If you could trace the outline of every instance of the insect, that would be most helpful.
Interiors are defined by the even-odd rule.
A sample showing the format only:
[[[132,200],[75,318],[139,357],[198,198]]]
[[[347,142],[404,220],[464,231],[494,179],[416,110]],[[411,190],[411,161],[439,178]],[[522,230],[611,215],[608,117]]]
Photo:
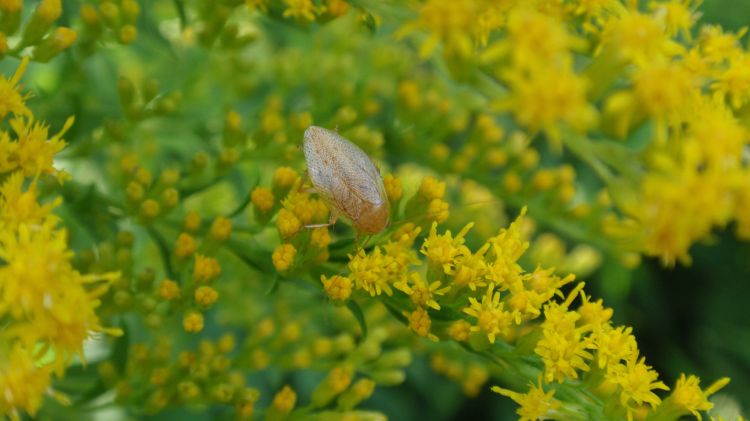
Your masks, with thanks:
[[[329,205],[331,211],[328,224],[322,224],[307,227],[316,227],[333,225],[341,213],[350,219],[358,234],[376,234],[385,229],[389,222],[390,214],[390,207],[380,172],[366,153],[357,146],[337,133],[317,126],[310,126],[304,133],[303,149],[307,165],[307,171],[314,189]]]

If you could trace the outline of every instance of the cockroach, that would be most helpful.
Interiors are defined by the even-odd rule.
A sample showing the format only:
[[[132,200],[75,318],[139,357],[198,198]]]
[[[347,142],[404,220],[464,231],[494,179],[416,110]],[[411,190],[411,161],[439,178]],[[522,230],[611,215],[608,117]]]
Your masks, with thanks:
[[[334,131],[311,125],[304,133],[303,149],[307,165],[307,172],[314,189],[328,204],[331,212],[328,224],[311,225],[310,228],[333,225],[341,213],[350,219],[357,233],[357,238],[362,234],[376,234],[382,231],[388,226],[390,215],[390,206],[380,172],[366,153],[357,146]]]

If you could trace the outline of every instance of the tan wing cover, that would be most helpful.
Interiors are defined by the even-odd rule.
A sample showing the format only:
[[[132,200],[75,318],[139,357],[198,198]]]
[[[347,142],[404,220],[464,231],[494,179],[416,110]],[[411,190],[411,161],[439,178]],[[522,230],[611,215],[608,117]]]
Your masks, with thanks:
[[[348,216],[356,218],[361,207],[358,201],[365,202],[373,206],[379,206],[387,200],[383,182],[378,170],[368,156],[359,147],[332,131],[311,125],[304,133],[304,143],[303,147],[310,177],[315,188],[328,200],[334,203]]]

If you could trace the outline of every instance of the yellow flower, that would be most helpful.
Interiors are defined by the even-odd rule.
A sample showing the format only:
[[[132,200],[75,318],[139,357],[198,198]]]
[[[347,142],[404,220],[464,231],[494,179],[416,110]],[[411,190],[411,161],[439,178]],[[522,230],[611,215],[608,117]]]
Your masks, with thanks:
[[[637,354],[630,357],[624,364],[620,363],[613,367],[606,375],[606,379],[620,386],[620,403],[627,409],[629,414],[644,404],[649,404],[652,408],[657,406],[662,400],[652,391],[655,389],[670,390],[663,382],[658,381],[658,374],[649,366],[645,365],[645,357],[639,360]]]
[[[431,221],[439,223],[443,222],[447,220],[449,216],[449,203],[443,200],[439,199],[434,199],[429,202],[426,212],[426,218]]]
[[[141,209],[140,207],[141,214],[144,218],[151,219],[155,218],[160,215],[161,209],[159,203],[153,199],[145,199],[141,204]]]
[[[457,285],[463,287],[468,286],[471,291],[476,291],[476,289],[488,285],[485,276],[490,270],[488,265],[484,258],[484,254],[490,249],[490,244],[485,244],[475,253],[471,253],[468,248],[464,248],[465,251],[461,252],[455,260],[455,264],[448,274],[453,276],[453,282]]]
[[[524,207],[516,219],[510,225],[507,229],[502,229],[499,234],[489,239],[487,243],[491,244],[491,249],[494,256],[494,267],[495,271],[516,271],[516,262],[529,246],[524,234],[521,229],[521,226],[524,222],[524,217],[526,213],[526,207]]]
[[[463,245],[465,240],[465,236],[474,224],[472,223],[467,224],[454,238],[449,230],[442,235],[437,235],[437,222],[433,222],[429,235],[424,241],[419,251],[426,256],[431,265],[442,269],[443,272],[447,274],[451,273],[455,260],[468,250]]]
[[[712,90],[723,97],[727,98],[733,108],[738,109],[750,101],[750,56],[747,53],[729,58],[729,64],[726,69],[720,72],[716,77],[716,79],[711,85]]]
[[[277,188],[288,188],[292,186],[295,182],[298,177],[298,173],[290,167],[280,167],[276,169],[273,178],[273,186]]]
[[[26,190],[23,190],[24,178],[21,172],[13,172],[0,187],[0,230],[4,229],[9,230],[17,230],[20,225],[24,224],[29,226],[40,225],[47,218],[55,218],[50,213],[52,209],[61,203],[61,199],[57,199],[44,205],[40,205],[37,201],[37,191],[35,182],[30,183]]]
[[[424,337],[428,337],[433,340],[437,340],[437,337],[436,337],[430,333],[431,321],[427,312],[422,308],[422,307],[418,307],[412,312],[407,314],[408,319],[409,323],[409,328],[418,335]]]
[[[195,252],[196,248],[196,242],[193,236],[186,233],[181,233],[178,237],[175,243],[174,249],[174,253],[177,258],[182,259],[186,258],[190,256]]]
[[[210,228],[210,236],[215,240],[221,242],[228,240],[231,234],[232,224],[228,218],[224,217],[217,217],[213,222]]]
[[[708,400],[709,396],[715,393],[729,383],[729,378],[724,378],[720,379],[715,382],[704,391],[699,387],[700,379],[693,375],[685,376],[685,374],[681,374],[670,396],[659,406],[659,411],[663,408],[675,408],[683,414],[689,412],[700,420],[701,418],[699,411],[707,411],[713,408],[713,404]]]
[[[422,180],[418,190],[418,196],[427,202],[429,202],[435,199],[442,199],[445,194],[446,184],[433,177],[428,176]]]
[[[507,72],[504,77],[511,90],[511,95],[508,99],[496,104],[499,110],[512,110],[519,123],[532,131],[545,130],[555,148],[560,149],[561,128],[570,128],[582,133],[595,125],[597,118],[596,110],[587,100],[588,81],[581,76],[573,72],[571,68],[535,67],[533,71],[526,71],[522,69],[514,69]]]
[[[283,13],[283,17],[291,17],[297,20],[311,22],[315,20],[315,16],[318,11],[318,9],[311,0],[284,0],[286,7]]]
[[[555,392],[553,389],[546,393],[542,387],[542,379],[540,375],[537,385],[530,383],[530,388],[528,392],[523,394],[497,386],[493,386],[491,390],[501,395],[509,397],[519,405],[517,412],[519,416],[519,421],[535,421],[545,419],[555,419],[562,416],[556,410],[562,406],[562,403],[553,397]]]
[[[633,76],[633,85],[634,93],[643,110],[656,118],[658,125],[674,121],[690,104],[697,91],[693,78],[684,67],[675,64],[649,64],[638,70]],[[659,133],[657,139],[663,141],[666,133]]]
[[[630,10],[622,8],[619,17],[607,20],[602,31],[600,49],[606,48],[616,52],[623,59],[638,64],[662,58],[670,58],[682,51],[682,47],[667,36],[665,25],[652,15],[643,14],[635,10]]]
[[[276,248],[272,255],[272,259],[274,266],[278,271],[282,272],[288,270],[292,265],[296,256],[297,251],[293,245],[285,243],[286,244],[282,244]]]
[[[355,281],[357,288],[365,290],[372,296],[379,295],[384,292],[389,296],[393,294],[391,286],[393,279],[392,275],[398,268],[397,264],[392,256],[383,254],[381,247],[375,247],[371,253],[367,254],[361,250],[355,256],[351,257],[348,266],[351,274],[351,278]]]
[[[467,321],[463,320],[457,320],[451,324],[448,332],[451,338],[455,340],[460,342],[464,342],[468,340],[471,334],[471,325]]]
[[[262,187],[256,187],[251,194],[251,201],[255,207],[257,209],[261,212],[267,212],[273,208],[274,204],[274,197],[271,189]]]
[[[345,366],[338,366],[331,370],[325,380],[326,384],[335,395],[341,393],[348,388],[352,381],[353,369],[351,366],[343,365]]]
[[[609,326],[609,322],[613,315],[613,310],[610,308],[604,308],[602,299],[595,301],[590,301],[591,297],[582,292],[581,291],[582,303],[577,311],[580,316],[580,322],[589,327],[594,331],[602,329]]]
[[[31,116],[31,111],[25,106],[25,100],[29,97],[21,94],[18,87],[18,83],[26,69],[29,61],[29,57],[24,57],[15,73],[10,79],[0,76],[0,119],[4,119],[7,114],[11,113],[17,116]]]
[[[500,299],[500,293],[494,290],[495,285],[490,283],[480,303],[475,297],[469,297],[470,306],[463,309],[463,312],[475,318],[475,325],[472,326],[471,330],[477,332],[477,331],[487,335],[490,342],[494,343],[498,335],[508,334],[513,318],[513,314],[504,309],[504,304]]]
[[[51,23],[58,19],[62,12],[61,0],[42,0],[38,7],[34,10],[34,15],[39,17],[43,22],[47,23]]]
[[[204,327],[204,319],[202,314],[198,312],[192,311],[185,315],[183,322],[183,329],[187,332],[192,333],[196,333],[202,331]]]
[[[400,180],[391,174],[387,174],[383,177],[383,181],[387,196],[390,203],[395,203],[402,197],[403,193],[402,185]]]
[[[74,269],[71,262],[73,253],[67,249],[67,231],[55,228],[55,222],[49,220],[41,225],[32,227],[20,225],[17,231],[0,231],[0,259],[6,263],[0,267],[0,279],[4,280],[0,285],[0,316],[15,321],[2,332],[6,339],[17,339],[31,348],[40,340],[56,347],[55,363],[61,372],[72,353],[81,353],[84,340],[94,331],[107,331],[100,324],[94,309],[99,305],[98,297],[106,292],[108,284],[100,281],[111,282],[118,278],[118,274],[94,275],[83,275]],[[96,288],[88,290],[85,284],[100,283]]]
[[[473,53],[475,45],[486,43],[489,33],[499,25],[501,20],[496,18],[495,11],[492,7],[481,7],[483,2],[444,0],[428,0],[419,6],[417,19],[407,23],[398,30],[397,37],[403,37],[418,30],[426,30],[430,36],[420,45],[419,52],[420,57],[425,58],[429,57],[438,45],[443,42],[446,54],[460,58],[467,58]]]
[[[162,281],[159,288],[159,292],[160,296],[166,300],[170,301],[179,298],[180,294],[180,289],[178,284],[174,281],[166,279]]]
[[[667,2],[650,2],[649,7],[658,16],[663,16],[664,18],[666,32],[670,36],[680,35],[686,39],[691,41],[691,29],[700,15],[696,10],[701,0],[670,0]]]
[[[310,241],[312,245],[320,249],[324,249],[330,244],[331,240],[327,227],[319,227],[312,229],[311,234]]]
[[[567,301],[562,304],[551,302],[546,305],[544,311],[545,321],[541,324],[542,336],[533,351],[542,358],[545,367],[544,372],[545,381],[549,382],[556,381],[562,383],[566,378],[575,379],[579,378],[577,370],[588,371],[589,367],[585,360],[593,360],[593,355],[585,349],[592,347],[584,336],[584,329],[577,327],[576,323],[580,316],[576,312],[568,311],[567,307],[580,290],[582,283],[572,291]]]
[[[28,178],[40,174],[52,174],[62,176],[53,165],[53,157],[66,146],[62,137],[74,122],[72,117],[67,120],[60,132],[50,138],[48,134],[48,126],[40,122],[35,122],[33,118],[20,117],[12,119],[9,123],[17,138],[13,141],[5,134],[0,134],[0,151],[4,157],[0,159],[0,172],[19,170]]]
[[[298,218],[302,225],[307,225],[316,222],[322,222],[321,219],[324,219],[327,212],[320,213],[320,201],[318,200],[311,199],[309,195],[305,193],[291,192],[283,202],[284,208],[279,215],[285,210],[291,211],[296,218]]]
[[[196,289],[194,296],[196,303],[204,307],[208,307],[214,304],[218,298],[218,292],[213,288],[209,286],[201,286]]]
[[[201,218],[199,214],[195,211],[191,210],[186,215],[183,224],[185,230],[192,233],[197,232],[201,225]]]
[[[327,278],[323,275],[321,275],[321,282],[323,283],[324,289],[329,298],[335,301],[345,301],[350,297],[352,288],[352,282],[350,278],[338,275],[335,275],[330,278]]]
[[[296,401],[296,394],[290,386],[286,385],[273,397],[273,408],[277,410],[282,413],[287,413],[291,412],[295,405]]]
[[[195,254],[195,261],[193,271],[193,277],[196,282],[200,283],[204,283],[212,280],[221,274],[221,268],[218,260],[212,257],[208,257],[201,254]]]
[[[599,368],[605,368],[610,369],[622,361],[630,359],[638,355],[638,350],[635,338],[632,334],[632,328],[623,326],[613,328],[606,326],[605,328],[594,331],[591,337],[591,341],[596,351],[595,358]]]
[[[290,211],[283,207],[279,212],[277,218],[276,224],[280,235],[283,239],[287,239],[293,236],[301,229],[302,225],[301,221],[297,217],[294,213]]]
[[[509,51],[514,66],[521,69],[531,69],[568,60],[569,51],[577,41],[566,31],[564,23],[554,17],[523,7],[517,7],[509,14],[507,26],[508,33],[507,38],[494,47]],[[494,54],[492,46],[489,53]]]
[[[419,307],[427,306],[440,311],[440,306],[435,299],[433,295],[443,295],[450,290],[450,286],[440,288],[441,282],[437,281],[428,284],[418,272],[412,272],[408,278],[411,282],[405,280],[394,284],[395,287],[409,296],[412,302]]]
[[[0,361],[0,391],[4,391],[0,396],[0,413],[11,416],[11,419],[20,419],[18,411],[24,411],[33,416],[35,415],[41,404],[45,394],[49,390],[51,379],[51,366],[41,364],[32,357],[32,352],[17,345],[10,350],[8,355],[3,357]]]

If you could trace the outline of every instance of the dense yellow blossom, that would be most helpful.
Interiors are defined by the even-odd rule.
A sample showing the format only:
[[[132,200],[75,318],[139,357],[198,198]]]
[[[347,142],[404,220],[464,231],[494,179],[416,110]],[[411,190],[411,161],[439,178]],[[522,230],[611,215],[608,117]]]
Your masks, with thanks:
[[[102,275],[83,274],[74,267],[74,254],[68,247],[68,232],[52,212],[62,202],[59,197],[40,204],[36,181],[55,174],[60,182],[64,180],[63,173],[54,167],[54,156],[66,146],[61,137],[74,121],[69,118],[60,133],[49,138],[46,124],[36,121],[24,102],[27,98],[17,87],[28,60],[24,59],[12,79],[0,78],[0,121],[11,115],[8,125],[14,134],[0,129],[0,176],[3,180],[0,190],[0,305],[0,317],[5,322],[0,338],[0,411],[17,419],[23,410],[34,416],[45,394],[56,394],[50,388],[51,374],[62,375],[75,353],[83,358],[83,343],[95,332],[120,333],[117,329],[104,329],[96,312],[101,303],[100,298],[118,277],[115,272]],[[35,13],[40,18],[55,20],[59,12],[59,2],[43,2]],[[25,187],[26,178],[34,177]]]
[[[555,410],[561,407],[562,403],[554,398],[554,390],[545,392],[542,386],[541,377],[538,384],[531,383],[529,391],[523,394],[496,386],[491,387],[493,391],[502,395],[507,396],[514,400],[519,406],[517,413],[519,416],[519,420],[530,421],[556,417],[562,415]]]
[[[487,388],[517,403],[519,419],[675,420],[687,416],[726,417],[737,389],[713,397],[729,380],[723,377],[704,389],[693,374],[667,380],[654,370],[666,360],[645,360],[635,333],[653,340],[653,307],[667,298],[677,303],[660,322],[667,332],[673,310],[724,320],[713,341],[688,329],[686,359],[699,343],[707,373],[718,348],[736,351],[723,364],[734,367],[744,338],[733,337],[735,307],[717,305],[721,284],[742,265],[702,272],[715,278],[705,292],[692,282],[679,292],[645,285],[670,266],[737,256],[744,248],[725,242],[730,230],[741,242],[750,238],[750,62],[746,29],[729,30],[703,23],[702,0],[424,0],[413,2],[318,0],[175,1],[163,7],[133,0],[108,0],[69,8],[62,0],[0,0],[0,61],[18,69],[0,83],[0,414],[13,420],[63,414],[47,398],[76,402],[64,416],[101,418],[102,408],[149,418],[184,409],[239,419],[381,420],[392,408],[377,401],[358,409],[377,387],[398,385],[414,373],[409,363],[424,360],[471,398]],[[311,186],[301,142],[311,123],[335,130],[378,161],[376,185],[340,185],[352,201],[367,202],[363,190],[388,195],[388,225],[365,237],[346,224],[333,224],[339,215]],[[630,305],[646,298],[638,328],[620,324]],[[607,303],[586,293],[578,278],[610,298]],[[28,66],[27,85],[37,90],[33,103],[20,81]],[[329,156],[322,164],[339,171],[341,157]]]

